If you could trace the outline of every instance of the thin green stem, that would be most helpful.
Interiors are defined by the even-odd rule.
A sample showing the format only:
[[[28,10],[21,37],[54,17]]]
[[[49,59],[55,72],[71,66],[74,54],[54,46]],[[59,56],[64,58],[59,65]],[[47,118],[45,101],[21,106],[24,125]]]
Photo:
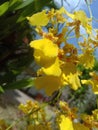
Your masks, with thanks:
[[[67,40],[67,38],[72,31],[73,31],[75,27],[74,27],[70,30],[69,31],[65,37]]]
[[[94,16],[93,19],[94,20],[97,22],[98,22],[98,18],[97,20]]]
[[[61,0],[61,6],[64,6],[63,0]]]
[[[90,14],[90,18],[93,19],[92,10],[91,12],[90,4],[88,0],[86,0],[86,3]]]
[[[66,38],[68,39],[76,38],[76,37],[74,34],[73,36],[70,36]]]
[[[77,4],[71,11],[72,12],[78,7],[81,1],[82,0],[79,0]]]
[[[9,130],[22,120],[24,120],[25,116],[23,117],[22,117],[19,119],[18,119],[11,124],[6,130]]]
[[[13,122],[6,130],[9,130],[21,121],[22,121],[30,115],[35,112],[39,110],[40,109],[36,109],[34,112],[33,110],[32,112],[33,108],[30,113],[29,113],[26,115],[25,115],[22,117]]]
[[[48,104],[49,106],[49,103],[44,103],[42,106],[37,109],[34,110],[33,108],[27,115],[25,115],[19,119],[18,119],[11,124],[6,130],[9,130],[16,125],[16,124],[25,119],[32,114],[40,110],[41,109],[45,108]]]
[[[96,96],[96,100],[97,110],[98,108],[98,96]]]

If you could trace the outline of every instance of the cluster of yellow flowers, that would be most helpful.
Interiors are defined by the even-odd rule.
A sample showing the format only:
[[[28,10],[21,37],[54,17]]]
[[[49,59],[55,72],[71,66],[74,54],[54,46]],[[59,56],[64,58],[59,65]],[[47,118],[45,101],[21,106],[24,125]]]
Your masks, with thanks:
[[[49,11],[44,10],[41,12],[35,14],[30,17],[27,17],[31,25],[35,26],[37,28],[35,28],[37,32],[42,38],[37,40],[31,41],[30,46],[35,49],[34,50],[34,57],[36,62],[40,67],[40,68],[37,72],[37,76],[35,79],[35,86],[39,89],[44,89],[47,94],[47,95],[51,95],[54,91],[60,89],[64,86],[69,86],[73,89],[76,90],[81,87],[81,83],[84,84],[90,83],[93,85],[93,89],[96,93],[97,92],[98,84],[98,75],[94,76],[95,75],[91,76],[92,78],[88,81],[84,79],[83,82],[80,78],[82,74],[81,70],[77,69],[79,65],[81,65],[87,69],[91,69],[94,67],[94,63],[95,59],[93,54],[96,47],[98,47],[98,40],[97,33],[96,31],[96,36],[93,36],[92,29],[92,19],[87,17],[84,11],[77,11],[72,14],[68,12],[62,7],[61,9],[57,10],[52,9]],[[75,44],[70,44],[68,41],[71,36],[69,35],[74,32],[75,34],[75,38],[78,38],[76,39],[82,38],[82,41],[78,42],[79,48],[75,47]],[[84,28],[85,30],[86,36],[81,34],[80,27]],[[45,29],[42,28],[45,26],[49,27],[48,28],[48,29],[45,33]],[[62,26],[64,27],[59,29],[59,25],[64,25]]]
[[[73,90],[77,90],[79,88],[84,84],[90,84],[92,85],[92,89],[94,93],[98,93],[98,74],[95,72],[93,72],[93,69],[95,61],[94,55],[94,51],[98,46],[98,33],[96,30],[92,29],[92,19],[87,17],[85,13],[82,11],[77,11],[72,14],[68,12],[62,7],[61,9],[57,10],[52,9],[49,11],[44,10],[41,12],[35,14],[30,17],[27,17],[27,18],[32,26],[35,26],[35,29],[41,38],[30,42],[30,46],[34,49],[34,57],[36,62],[39,66],[39,69],[37,71],[37,78],[36,76],[34,80],[35,82],[35,86],[39,89],[44,89],[47,95],[51,95],[54,91],[61,89],[66,86],[70,86]],[[66,102],[60,101],[59,104],[59,109],[56,109],[56,117],[55,124],[57,125],[57,129],[62,130],[90,130],[93,128],[98,128],[98,110],[93,111],[91,116],[89,115],[85,115],[85,114],[80,117],[79,118],[75,109],[71,109]],[[28,101],[26,105],[22,104],[19,107],[29,118],[28,130],[36,130],[40,128],[40,129],[45,130],[51,130],[53,129],[50,121],[47,121],[45,112],[40,105],[36,102],[34,102]],[[88,79],[83,78],[83,74],[81,69],[79,67],[81,66],[88,70],[91,70],[89,74],[90,79],[89,77]],[[70,38],[76,38],[78,42],[78,47],[75,47],[76,43],[72,44],[69,41]],[[81,27],[85,29],[85,31],[86,35],[81,33],[80,29]],[[80,123],[77,119],[81,118],[83,122],[84,123]],[[43,27],[47,26],[47,32],[46,29]],[[93,35],[93,31],[97,32]],[[75,36],[72,36],[74,32]],[[62,25],[62,28],[58,28],[61,27]],[[79,39],[81,38],[82,40]]]
[[[24,118],[27,118],[27,122],[28,122],[27,126],[27,130],[39,130],[37,129],[44,130],[53,130],[51,128],[50,121],[47,121],[46,116],[45,109],[44,111],[43,106],[36,101],[33,101],[29,100],[25,103],[27,104],[21,104],[19,105],[19,109],[24,113],[26,117]]]
[[[91,130],[93,128],[98,128],[98,109],[94,109],[96,110],[92,111],[92,115],[83,114],[79,116],[77,113],[77,109],[73,108],[69,108],[68,104],[66,102],[60,101],[59,104],[59,109],[57,109],[55,110],[56,114],[55,121],[54,120],[55,126],[54,128],[53,125],[51,121],[51,120],[46,118],[46,113],[45,109],[42,105],[37,102],[31,101],[27,101],[27,103],[25,104],[20,104],[19,108],[26,116],[28,120],[27,130],[39,130],[37,129],[46,130],[55,130],[53,129],[62,130]],[[80,117],[81,117],[82,123],[79,122]]]

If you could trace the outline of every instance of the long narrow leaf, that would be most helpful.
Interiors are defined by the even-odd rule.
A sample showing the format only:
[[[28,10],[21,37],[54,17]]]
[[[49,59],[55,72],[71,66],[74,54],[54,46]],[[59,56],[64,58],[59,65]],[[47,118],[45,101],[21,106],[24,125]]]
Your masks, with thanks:
[[[14,11],[15,9],[16,8],[22,4],[23,2],[23,0],[10,0],[9,3],[9,11]]]
[[[4,90],[9,89],[20,89],[26,87],[34,87],[34,78],[26,78],[28,79],[24,79],[17,81],[5,86],[4,89]]]
[[[26,0],[24,1],[18,6],[13,10],[16,10],[21,9],[27,6],[33,2],[35,0]]]
[[[1,87],[3,86],[0,86],[0,93],[3,93],[4,91],[5,90]]]
[[[34,12],[34,4],[31,4],[27,6],[25,10],[23,10],[21,14],[20,15],[20,16],[16,22],[17,22],[17,23],[22,21],[26,19],[27,16],[33,14]]]
[[[0,16],[1,16],[7,11],[9,6],[9,2],[6,2],[1,5],[0,6]]]

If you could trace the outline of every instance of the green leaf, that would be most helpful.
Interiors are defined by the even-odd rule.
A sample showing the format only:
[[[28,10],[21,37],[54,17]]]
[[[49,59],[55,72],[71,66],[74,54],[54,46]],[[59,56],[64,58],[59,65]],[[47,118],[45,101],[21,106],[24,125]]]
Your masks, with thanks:
[[[4,88],[3,90],[2,86],[0,86],[0,92],[3,93],[4,93]]]
[[[9,2],[6,2],[1,5],[0,6],[0,16],[1,16],[7,11],[9,6]]]
[[[4,86],[4,89],[20,89],[25,87],[29,88],[27,87],[33,87],[34,85],[34,78],[26,78],[28,79],[23,79],[12,83],[8,85]]]
[[[9,3],[9,11],[14,11],[19,5],[20,7],[21,2],[22,3],[24,2],[21,0],[10,0]]]
[[[18,6],[13,10],[16,10],[21,9],[27,6],[33,2],[35,0],[26,0],[23,2]]]
[[[17,21],[17,23],[18,23],[26,19],[26,17],[31,15],[42,10],[44,6],[49,6],[50,3],[52,3],[52,0],[47,0],[43,1],[45,0],[39,1],[41,0],[26,0],[25,2],[31,3],[30,2],[32,1],[32,3],[27,5],[23,11],[21,12],[20,16]]]
[[[17,21],[17,23],[22,21],[25,20],[28,15],[30,16],[30,15],[34,13],[34,6],[35,5],[31,4],[29,5],[24,9],[26,10],[23,10],[21,14],[20,15],[20,16]]]

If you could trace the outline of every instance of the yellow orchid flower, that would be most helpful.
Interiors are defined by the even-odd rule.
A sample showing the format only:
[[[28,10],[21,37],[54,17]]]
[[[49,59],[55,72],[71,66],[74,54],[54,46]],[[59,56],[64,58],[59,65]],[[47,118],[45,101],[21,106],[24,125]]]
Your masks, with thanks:
[[[78,73],[72,74],[71,72],[69,76],[68,74],[68,82],[70,86],[71,84],[71,88],[75,90],[76,90],[81,87],[80,81]]]
[[[34,101],[36,102],[32,102],[31,100],[27,100],[26,104],[22,104],[22,102],[19,106],[19,108],[24,114],[28,114],[33,110],[31,109],[35,110],[39,109],[39,105],[38,102]]]
[[[79,74],[77,73],[73,73],[75,74],[70,73],[69,75],[65,75],[63,72],[63,82],[62,80],[63,84],[64,85],[68,85],[74,90],[76,90],[81,87],[80,79],[79,78]]]
[[[54,91],[58,90],[62,85],[62,82],[60,77],[54,76],[43,76],[41,77],[37,77],[35,80],[35,86],[39,89],[44,89],[47,95],[51,95]]]
[[[74,130],[90,130],[90,128],[89,128],[84,125],[80,123],[73,123],[73,126]]]
[[[60,8],[59,10],[50,9],[52,10],[48,11],[48,15],[47,13],[48,17],[53,25],[57,23],[56,22],[60,23],[64,23],[66,20],[66,18],[62,15],[64,14],[64,10],[65,10],[64,7]],[[54,20],[54,16],[56,19],[57,20]]]
[[[43,67],[40,69],[41,73],[39,74],[43,73],[47,75],[60,76],[61,74],[61,72],[59,60],[57,57],[55,61],[51,66],[47,67]]]
[[[80,123],[73,123],[70,118],[63,115],[60,115],[59,119],[60,117],[60,119],[58,123],[59,125],[60,130],[90,130],[90,128],[89,128],[84,125]]]
[[[48,125],[40,124],[33,124],[35,125],[32,124],[28,125],[27,130],[52,130],[52,128],[51,128],[49,123],[46,124]]]
[[[91,20],[89,17],[88,19],[84,11],[80,10],[76,12],[74,12],[74,20],[79,20],[80,21],[82,26],[85,28],[86,28],[87,32],[90,33],[91,33],[92,28],[90,24],[88,23],[92,21]]]
[[[81,80],[82,84],[85,84],[93,86],[92,87],[93,92],[96,94],[98,94],[98,75],[94,73],[92,74],[90,75],[92,75],[92,79],[86,80]]]
[[[94,93],[97,94],[98,94],[98,80],[92,80],[92,86],[93,84],[92,88]]]
[[[76,90],[80,87],[81,87],[79,76],[80,74],[77,70],[77,66],[75,64],[71,63],[65,63],[64,66],[63,64],[61,68],[63,73],[63,78],[65,85],[70,85],[72,89]]]
[[[72,14],[68,12],[65,10],[65,14],[67,15],[71,18],[76,21],[80,21],[80,23],[86,30],[88,34],[91,34],[92,28],[91,24],[90,26],[91,18],[88,18],[85,13],[85,12],[81,10],[77,11]]]
[[[93,115],[93,118],[96,120],[98,120],[98,109],[96,109],[92,111]]]
[[[31,25],[36,26],[46,26],[48,24],[49,20],[47,13],[46,15],[46,10],[43,10],[43,11],[35,14],[30,17],[27,17],[27,18],[29,21]]]
[[[60,130],[74,130],[71,119],[68,117],[64,117],[66,116],[62,115],[58,118],[60,118],[60,120],[59,124]]]
[[[2,130],[6,130],[8,127],[8,125],[4,119],[0,119],[0,129]]]
[[[65,17],[63,16],[64,12],[64,8],[63,7],[58,10],[56,10],[56,11],[55,15],[56,13],[57,22],[59,23],[63,23],[67,21]]]
[[[40,65],[44,67],[47,67],[53,64],[54,63],[56,58],[58,54],[58,49],[59,49],[57,45],[52,42],[51,40],[47,39],[39,39],[41,40],[36,40],[31,42],[30,45],[33,49],[34,47],[34,55],[36,62]]]
[[[83,65],[86,69],[92,69],[94,67],[94,63],[95,61],[94,56],[91,49],[90,51],[88,50],[87,49],[84,53],[79,55],[79,63]]]
[[[67,62],[65,63],[61,66],[61,68],[63,73],[67,76],[71,73],[73,74],[76,73],[77,69],[75,64],[73,63]]]
[[[65,46],[63,47],[63,52],[64,52],[63,58],[61,59],[67,62],[68,64],[76,64],[78,62],[78,51],[77,51],[77,48],[73,44],[66,43]],[[69,65],[68,66],[69,66]],[[73,65],[72,65],[73,66]],[[73,67],[72,68],[73,68]],[[76,67],[75,68],[76,68]]]
[[[56,10],[56,13],[63,14],[65,13],[65,9],[66,8],[62,7],[58,10]]]

